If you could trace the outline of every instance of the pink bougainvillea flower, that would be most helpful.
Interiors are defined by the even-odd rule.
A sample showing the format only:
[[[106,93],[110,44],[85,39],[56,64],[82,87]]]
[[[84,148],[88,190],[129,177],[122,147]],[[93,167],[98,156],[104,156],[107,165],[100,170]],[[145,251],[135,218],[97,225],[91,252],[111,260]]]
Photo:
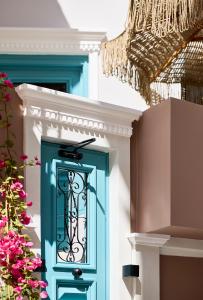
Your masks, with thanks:
[[[18,286],[14,288],[14,291],[19,294],[21,293],[22,289],[22,287],[20,286]]]
[[[28,156],[24,154],[23,153],[20,157],[20,159],[24,161],[24,160],[28,159]]]
[[[15,181],[15,182],[11,184],[11,189],[14,190],[21,190],[23,187],[22,183],[18,181]]]
[[[28,247],[32,247],[33,246],[33,242],[27,242],[26,245]]]
[[[7,92],[4,96],[5,101],[8,102],[11,100],[11,95],[8,93]]]
[[[4,160],[0,160],[0,169],[7,167],[6,166],[6,164]]]
[[[6,192],[4,191],[0,193],[0,197],[3,198],[7,197],[6,196]]]
[[[31,217],[27,215],[25,211],[21,213],[20,219],[22,223],[22,224],[27,225],[30,223]]]
[[[16,234],[15,231],[11,230],[8,231],[8,236],[11,238],[15,237]]]
[[[23,262],[22,264],[22,261],[18,261],[17,263],[12,265],[11,268],[15,270],[19,270],[22,266]]]
[[[1,228],[5,227],[8,220],[8,218],[6,217],[2,217],[2,219],[0,221],[0,228]]]
[[[33,203],[31,202],[33,201],[29,201],[25,203],[28,205],[26,206],[31,207]]]
[[[12,275],[16,278],[18,278],[22,276],[22,275],[20,271],[16,269],[13,269],[11,272]]]
[[[31,266],[27,266],[26,269],[30,271],[34,271],[35,269],[33,265],[29,265]]]
[[[24,258],[23,260],[23,264],[26,264],[30,262],[30,259],[28,258]]]
[[[17,282],[22,283],[26,283],[26,281],[23,277],[19,277],[17,280]]]
[[[8,87],[12,89],[13,87],[14,89],[14,85],[13,84],[10,80],[6,79],[8,80],[4,80],[4,84]]]
[[[28,194],[23,190],[20,190],[18,193],[19,197],[23,199],[25,199],[26,198]]]
[[[30,295],[34,295],[34,298],[47,298],[48,294],[45,290],[47,283],[41,280],[36,279],[32,273],[34,270],[42,265],[41,259],[35,256],[31,250],[33,244],[27,235],[22,233],[21,230],[22,224],[27,225],[30,223],[31,217],[27,214],[26,209],[27,207],[32,206],[32,201],[26,201],[27,194],[24,189],[24,185],[20,175],[22,170],[20,169],[27,166],[42,165],[37,157],[29,163],[27,163],[28,156],[24,153],[20,156],[21,164],[18,164],[13,157],[8,157],[7,151],[3,150],[1,154],[0,161],[1,180],[0,189],[0,275],[4,274],[1,278],[5,285],[9,285],[13,287],[12,296],[16,300],[22,300]],[[6,103],[11,100],[10,90],[14,87],[11,81],[7,79],[7,74],[0,72],[0,82],[3,87],[2,92],[0,96],[2,104],[5,109],[4,113],[0,113],[0,119],[4,129],[13,125],[10,121],[9,103]],[[7,133],[7,140],[5,140],[5,145],[9,146],[14,142],[9,139]],[[6,109],[8,106],[8,115]],[[8,219],[5,215],[9,215]]]
[[[40,296],[43,300],[43,298],[47,298],[48,297],[48,293],[46,291],[42,291],[40,294]]]
[[[33,259],[32,262],[34,266],[35,269],[39,267],[41,267],[42,263],[42,260],[38,257],[37,257]]]
[[[0,78],[5,78],[9,76],[5,73],[3,72],[0,72]]]
[[[41,288],[45,288],[49,285],[44,281],[43,281],[39,280],[38,282]]]
[[[28,284],[33,288],[37,288],[39,285],[38,281],[36,280],[28,280]]]
[[[0,220],[0,228],[1,228],[5,227],[6,223],[7,222],[3,222],[5,221]]]

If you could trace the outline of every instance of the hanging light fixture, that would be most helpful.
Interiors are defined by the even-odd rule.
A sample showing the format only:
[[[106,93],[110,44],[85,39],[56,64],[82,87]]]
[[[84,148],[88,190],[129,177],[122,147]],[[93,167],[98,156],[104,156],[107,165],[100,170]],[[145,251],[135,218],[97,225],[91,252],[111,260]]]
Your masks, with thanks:
[[[200,45],[203,41],[203,37],[201,33],[203,26],[203,0],[131,0],[130,3],[126,28],[124,32],[115,39],[102,44],[103,66],[104,74],[116,76],[123,82],[127,82],[135,89],[139,91],[149,105],[159,102],[163,97],[157,93],[156,87],[159,85],[154,83],[165,83],[169,84],[176,83],[186,83],[193,76],[194,79],[195,68],[198,67],[200,72],[200,61],[203,49]],[[188,76],[180,76],[186,72]],[[198,86],[203,83],[199,81]],[[152,89],[152,83],[155,90]]]

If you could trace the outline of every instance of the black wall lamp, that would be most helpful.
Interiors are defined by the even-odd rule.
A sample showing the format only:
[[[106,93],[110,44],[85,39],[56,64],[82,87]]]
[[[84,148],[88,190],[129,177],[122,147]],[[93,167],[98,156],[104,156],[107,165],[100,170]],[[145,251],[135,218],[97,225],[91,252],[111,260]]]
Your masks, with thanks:
[[[62,144],[60,145],[60,149],[58,150],[58,154],[61,158],[62,157],[70,159],[81,160],[83,157],[83,153],[77,151],[80,149],[96,141],[95,137],[90,139],[86,140],[79,143],[73,144]]]
[[[122,268],[122,273],[123,277],[139,277],[139,265],[124,265]]]

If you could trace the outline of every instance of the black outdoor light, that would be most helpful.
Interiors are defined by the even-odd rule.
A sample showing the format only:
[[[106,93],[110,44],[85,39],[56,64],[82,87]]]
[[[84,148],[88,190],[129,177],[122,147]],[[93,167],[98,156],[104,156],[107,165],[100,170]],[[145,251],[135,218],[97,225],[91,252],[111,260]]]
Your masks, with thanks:
[[[61,157],[68,158],[66,159],[81,160],[83,157],[83,153],[77,151],[80,149],[96,141],[95,137],[75,144],[62,144],[60,145],[60,149],[58,151],[58,155]]]
[[[122,267],[122,271],[123,277],[139,277],[139,265],[125,265]]]

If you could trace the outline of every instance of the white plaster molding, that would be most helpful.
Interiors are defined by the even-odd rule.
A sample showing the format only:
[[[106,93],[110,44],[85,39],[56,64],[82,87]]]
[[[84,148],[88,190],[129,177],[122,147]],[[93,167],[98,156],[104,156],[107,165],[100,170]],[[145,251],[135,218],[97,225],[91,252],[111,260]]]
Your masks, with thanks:
[[[131,233],[128,237],[132,247],[132,263],[140,265],[140,276],[134,284],[135,295],[135,299],[140,300],[160,300],[160,255],[176,256],[187,257],[203,257],[203,240],[196,240],[181,238],[175,238],[168,235],[148,233]]]
[[[149,246],[161,248],[170,238],[170,236],[168,235],[163,235],[147,233],[133,233],[129,235],[128,238],[132,246],[141,245],[145,246]]]
[[[0,53],[13,54],[11,53],[26,54],[84,54],[92,52],[98,52],[100,49],[101,41],[105,39],[107,33],[103,32],[81,31],[75,30],[48,28],[10,28],[2,27],[0,30]]]
[[[117,135],[129,138],[132,134],[132,128],[131,124],[134,120],[138,120],[142,113],[142,112],[135,110],[126,108],[111,104],[85,98],[44,88],[41,88],[33,85],[23,84],[16,88],[17,93],[23,100],[26,116],[40,120],[44,120],[63,125],[72,126],[85,129],[92,130],[96,132],[112,134],[113,135]]]
[[[129,241],[134,248],[137,245],[149,246],[156,247],[160,248],[160,255],[172,256],[193,257],[203,257],[203,240],[180,238],[171,237],[168,235],[157,234],[145,233],[133,233],[128,236]]]
[[[132,250],[132,264],[138,264],[140,267],[140,276],[134,284],[135,295],[135,299],[140,300],[160,300],[160,248],[170,239],[170,235],[165,235],[142,233],[133,233],[128,236],[128,240],[130,241],[132,247],[131,252]]]
[[[129,189],[130,183],[130,139],[126,135],[122,136],[117,133],[110,134],[100,129],[86,130],[83,123],[82,127],[78,127],[79,119],[95,120],[99,122],[110,123],[116,124],[124,128],[126,125],[130,131],[131,121],[139,118],[142,113],[138,111],[124,108],[118,106],[58,92],[28,85],[22,85],[16,89],[23,100],[25,110],[24,125],[24,151],[30,159],[36,156],[41,160],[41,141],[48,140],[59,143],[64,142],[78,142],[91,137],[96,137],[95,143],[89,146],[89,148],[107,152],[109,153],[108,200],[108,225],[109,249],[107,253],[107,258],[109,262],[109,272],[110,300],[131,300],[132,296],[125,284],[122,277],[122,266],[128,264],[131,259],[131,249],[125,235],[130,229],[130,193]],[[36,253],[40,255],[40,224],[41,220],[40,215],[40,168],[27,168],[25,176],[26,178],[26,190],[33,205],[29,210],[33,220],[34,226],[30,232],[33,234],[33,240]],[[72,126],[65,122],[68,114],[77,118],[71,121]],[[29,111],[31,115],[25,114]],[[32,107],[32,114],[29,108]]]
[[[160,250],[160,254],[163,255],[173,256],[192,257],[203,257],[203,240],[199,240],[182,238],[171,238]]]

